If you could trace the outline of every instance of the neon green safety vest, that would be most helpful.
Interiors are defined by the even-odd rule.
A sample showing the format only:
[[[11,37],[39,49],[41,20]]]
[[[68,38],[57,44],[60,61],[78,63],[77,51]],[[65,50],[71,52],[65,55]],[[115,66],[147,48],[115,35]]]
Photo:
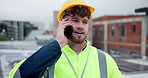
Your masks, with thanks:
[[[88,40],[87,42],[87,45],[85,49],[78,54],[78,55],[67,45],[62,48],[63,53],[62,54],[56,63],[51,67],[49,67],[48,72],[46,70],[45,73],[44,78],[123,78],[120,71],[119,71],[118,67],[116,63],[111,56],[104,52],[100,50],[97,51],[97,49],[89,44]],[[20,78],[14,75],[17,73],[17,70],[19,67],[24,61],[24,60],[20,62],[10,71],[9,78],[16,78],[14,77]],[[103,54],[104,56],[101,55]],[[101,69],[101,73],[100,71]]]

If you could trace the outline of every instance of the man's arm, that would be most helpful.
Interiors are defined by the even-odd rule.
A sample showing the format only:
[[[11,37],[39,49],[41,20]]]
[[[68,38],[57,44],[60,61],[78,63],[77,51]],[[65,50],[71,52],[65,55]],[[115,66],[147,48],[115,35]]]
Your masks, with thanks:
[[[41,72],[42,71],[46,69],[46,68],[51,66],[57,61],[60,56],[62,52],[61,53],[61,49],[57,41],[56,40],[44,46],[31,56],[24,61],[24,62],[19,68],[19,70],[21,78],[38,78]]]
[[[68,16],[67,18],[61,20],[63,21],[59,22],[59,23],[56,36],[56,40],[52,42],[47,45],[44,46],[31,56],[24,61],[24,63],[20,63],[23,65],[20,66],[19,64],[17,68],[16,66],[15,72],[18,67],[20,68],[17,70],[19,73],[21,77],[22,78],[37,78],[42,74],[40,73],[46,69],[46,67],[49,67],[55,63],[60,56],[62,52],[61,53],[61,48],[65,46],[67,44],[68,40],[64,34],[65,29],[68,25],[69,26],[73,24],[67,20],[69,20]],[[14,72],[13,70],[12,73],[10,72],[9,78],[13,78]]]

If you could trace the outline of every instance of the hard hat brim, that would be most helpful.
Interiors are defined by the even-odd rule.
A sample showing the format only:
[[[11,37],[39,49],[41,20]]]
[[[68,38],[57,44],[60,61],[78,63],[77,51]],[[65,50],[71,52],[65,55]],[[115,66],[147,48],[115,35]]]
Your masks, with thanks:
[[[91,15],[90,17],[92,17],[92,14],[95,10],[95,8],[91,6],[84,4],[73,4],[71,5],[70,5],[60,10],[57,16],[58,21],[60,22],[62,20],[61,16],[63,12],[67,9],[75,6],[80,5],[87,7],[88,7],[89,11],[90,9]]]

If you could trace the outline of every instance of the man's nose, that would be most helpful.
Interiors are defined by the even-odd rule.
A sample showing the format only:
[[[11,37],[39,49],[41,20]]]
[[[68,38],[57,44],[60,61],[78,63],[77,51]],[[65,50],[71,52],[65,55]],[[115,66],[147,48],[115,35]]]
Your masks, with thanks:
[[[78,26],[77,24],[77,29],[81,29],[82,31],[84,28],[84,26],[82,22],[79,22]]]

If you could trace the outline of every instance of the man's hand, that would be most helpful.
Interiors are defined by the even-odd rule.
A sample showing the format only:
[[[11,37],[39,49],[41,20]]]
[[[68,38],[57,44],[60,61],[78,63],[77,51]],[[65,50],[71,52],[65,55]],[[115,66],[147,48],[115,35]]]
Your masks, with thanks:
[[[64,34],[65,28],[70,25],[72,25],[72,24],[69,20],[68,22],[69,18],[69,17],[66,18],[61,20],[63,21],[59,22],[56,36],[56,39],[59,44],[61,48],[65,46],[68,42],[68,40]]]

